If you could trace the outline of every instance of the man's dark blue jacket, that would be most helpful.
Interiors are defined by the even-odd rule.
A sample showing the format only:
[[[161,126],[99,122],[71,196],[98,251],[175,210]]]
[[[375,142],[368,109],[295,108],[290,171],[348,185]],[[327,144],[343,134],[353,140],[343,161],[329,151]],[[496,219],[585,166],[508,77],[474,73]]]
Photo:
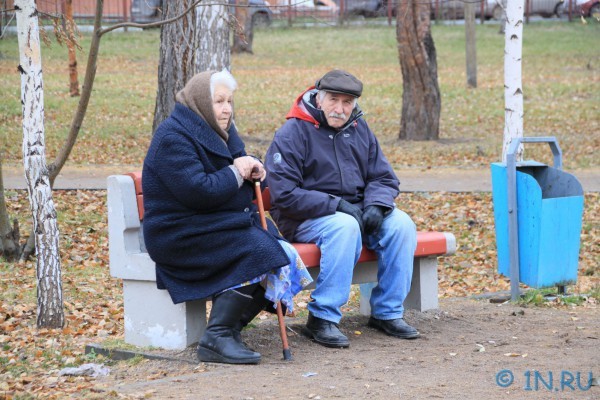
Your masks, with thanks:
[[[313,87],[309,89],[297,98],[287,116],[287,121],[276,133],[265,159],[271,196],[271,215],[285,238],[292,241],[297,227],[303,220],[334,214],[341,199],[357,204],[363,209],[370,205],[378,205],[391,210],[394,206],[394,201],[399,193],[399,181],[381,149],[376,138],[363,118],[360,110],[357,105],[347,123],[340,129],[335,129],[328,126],[322,111],[316,108],[314,98],[316,91]]]

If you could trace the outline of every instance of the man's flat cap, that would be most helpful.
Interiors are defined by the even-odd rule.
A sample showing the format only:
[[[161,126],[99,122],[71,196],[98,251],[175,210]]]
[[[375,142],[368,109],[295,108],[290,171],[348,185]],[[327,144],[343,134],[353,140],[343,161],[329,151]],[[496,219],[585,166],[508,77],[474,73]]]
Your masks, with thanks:
[[[351,74],[342,70],[332,70],[325,74],[323,77],[316,81],[315,85],[316,89],[332,92],[347,94],[356,97],[360,97],[362,93],[363,85],[361,81]]]

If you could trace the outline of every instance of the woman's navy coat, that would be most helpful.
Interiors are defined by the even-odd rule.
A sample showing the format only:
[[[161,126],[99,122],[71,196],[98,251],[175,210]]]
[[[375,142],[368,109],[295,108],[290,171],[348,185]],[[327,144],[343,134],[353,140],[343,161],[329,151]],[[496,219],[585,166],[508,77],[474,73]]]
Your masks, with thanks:
[[[232,124],[227,145],[203,119],[182,104],[176,104],[174,111],[159,127],[155,133],[144,163],[142,180],[145,210],[143,224],[144,241],[151,257],[156,263],[157,288],[168,290],[174,303],[204,298],[263,274],[271,269],[287,265],[289,260],[277,240],[277,231],[272,225],[270,233],[261,228],[256,207],[252,202],[254,191],[253,185],[247,181],[239,189],[235,175],[228,166],[233,164],[233,159],[245,155],[244,145]]]

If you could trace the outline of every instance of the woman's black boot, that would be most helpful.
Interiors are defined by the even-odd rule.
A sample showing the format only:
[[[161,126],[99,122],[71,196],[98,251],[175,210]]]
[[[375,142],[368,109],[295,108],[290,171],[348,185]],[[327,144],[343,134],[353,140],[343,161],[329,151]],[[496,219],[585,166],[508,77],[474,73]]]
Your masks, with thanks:
[[[243,343],[241,337],[241,332],[261,311],[265,310],[276,315],[276,310],[273,302],[265,298],[265,289],[258,284],[256,288],[251,294],[253,300],[244,311],[234,330],[234,336],[238,342]],[[282,303],[282,311],[285,316],[286,311],[286,307]]]
[[[241,332],[259,313],[267,308],[267,306],[272,305],[272,303],[264,297],[265,290],[261,285],[257,285],[255,291],[251,294],[252,300],[243,312],[240,319],[237,322],[233,332],[234,337],[237,341],[245,346],[242,340],[241,336]]]
[[[200,361],[225,363],[234,364],[256,364],[260,362],[261,356],[259,353],[249,350],[240,342],[236,341],[235,333],[239,322],[244,312],[253,301],[251,296],[240,293],[235,290],[229,290],[214,298],[207,328],[198,345],[197,356]]]

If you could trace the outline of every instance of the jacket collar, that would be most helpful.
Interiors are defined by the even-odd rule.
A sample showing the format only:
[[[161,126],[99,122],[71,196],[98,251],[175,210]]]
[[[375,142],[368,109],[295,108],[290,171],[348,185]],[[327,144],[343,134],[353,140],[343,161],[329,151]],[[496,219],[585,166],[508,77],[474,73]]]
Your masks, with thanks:
[[[234,123],[232,123],[228,131],[230,139],[226,142],[211,128],[207,122],[190,109],[179,103],[176,103],[172,116],[183,128],[190,136],[207,150],[214,154],[225,158],[232,159],[232,154],[236,154],[242,151],[244,147],[243,143],[239,137]]]

